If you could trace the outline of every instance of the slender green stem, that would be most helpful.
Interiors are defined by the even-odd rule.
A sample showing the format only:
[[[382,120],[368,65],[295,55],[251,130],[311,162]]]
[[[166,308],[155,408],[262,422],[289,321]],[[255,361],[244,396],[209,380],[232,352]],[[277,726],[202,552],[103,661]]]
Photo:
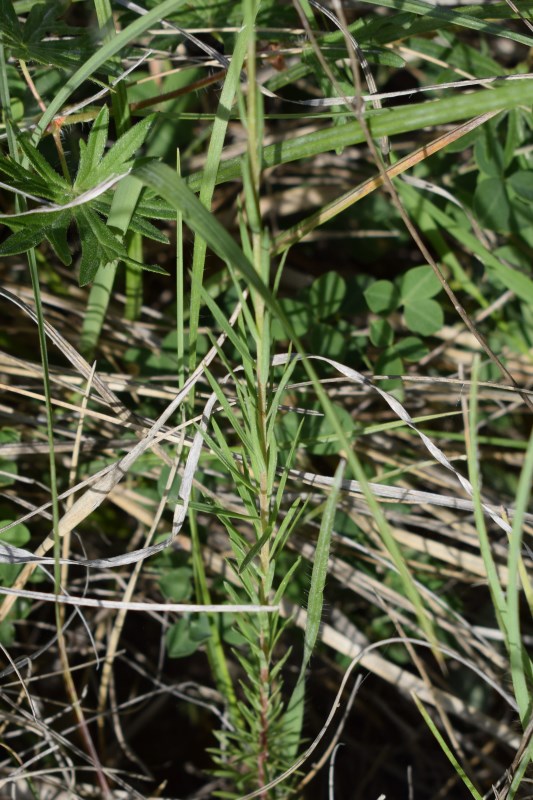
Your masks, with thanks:
[[[130,128],[131,122],[130,110],[127,95],[127,89],[124,81],[119,81],[115,86],[111,96],[111,100],[117,135],[120,136]],[[105,42],[112,42],[116,35],[116,33],[111,4],[109,0],[94,0],[95,11],[100,28],[103,34],[103,38]],[[121,68],[121,62],[119,56],[115,55],[109,59],[109,63],[113,63],[119,68]]]
[[[54,569],[55,591],[59,595],[60,587],[60,543],[58,527],[59,515],[56,466],[54,444],[54,420],[49,372],[48,356],[39,278],[35,251],[32,247],[28,252],[28,262],[36,312],[41,363],[43,370],[43,383],[45,400],[47,437],[49,448],[49,461],[52,510],[52,521],[54,536],[54,554],[55,562]],[[0,100],[4,111],[10,155],[14,161],[19,162],[19,154],[12,126],[10,93],[7,79],[4,47],[0,43]],[[21,211],[26,210],[26,203],[24,198],[18,195],[16,199],[17,209]]]
[[[237,702],[232,682],[220,637],[217,620],[212,617],[210,627],[211,635],[207,642],[207,650],[209,661],[219,689],[227,704],[230,718],[235,720],[237,715]],[[189,509],[189,519],[193,570],[196,589],[197,601],[207,605],[212,603],[206,577],[195,510]]]
[[[143,300],[143,287],[142,274],[136,269],[126,264],[126,305],[124,315],[127,320],[133,321],[139,318]],[[142,263],[143,258],[142,237],[139,233],[130,231],[127,235],[127,245],[128,255],[138,262]]]
[[[178,386],[181,390],[185,382],[185,330],[184,307],[184,273],[185,267],[184,263],[183,242],[183,216],[180,210],[177,210],[176,217],[176,331],[177,335],[176,342],[176,351],[178,367]],[[178,176],[181,176],[181,163],[179,149],[176,154],[176,169]]]

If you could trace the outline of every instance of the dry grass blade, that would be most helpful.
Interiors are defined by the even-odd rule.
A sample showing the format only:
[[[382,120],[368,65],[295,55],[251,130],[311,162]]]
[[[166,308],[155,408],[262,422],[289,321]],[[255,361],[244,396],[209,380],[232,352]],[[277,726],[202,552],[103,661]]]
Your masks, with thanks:
[[[77,499],[59,521],[59,534],[61,538],[69,533],[99,507],[116,485],[127,475],[128,471],[135,462],[145,451],[156,443],[156,438],[161,429],[179,407],[211,361],[215,358],[226,337],[221,333],[216,343],[202,360],[193,374],[189,377],[184,386],[139,443],[134,447],[121,459],[109,468],[105,472],[81,497]],[[165,542],[133,553],[129,553],[109,559],[97,559],[92,562],[94,566],[107,568],[116,565],[127,564],[161,551],[171,543],[179,531],[174,529],[172,536]],[[37,567],[35,563],[26,565],[13,584],[13,589],[21,589]],[[54,538],[50,534],[35,551],[35,556],[41,557],[53,546]],[[187,468],[190,482],[197,466],[198,448],[189,458]],[[15,594],[5,600],[0,611],[0,621],[5,618],[13,606]],[[232,316],[232,324],[238,317],[241,310],[238,304]],[[189,498],[189,494],[181,496],[185,513]]]

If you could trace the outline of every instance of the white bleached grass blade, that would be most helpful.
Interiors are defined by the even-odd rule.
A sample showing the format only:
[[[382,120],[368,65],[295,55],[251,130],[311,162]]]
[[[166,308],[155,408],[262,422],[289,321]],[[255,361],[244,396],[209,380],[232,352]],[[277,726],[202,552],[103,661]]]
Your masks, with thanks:
[[[212,348],[173,401],[154,424],[147,435],[119,461],[107,468],[101,476],[70,509],[60,521],[60,534],[72,529],[81,522],[100,505],[108,494],[125,475],[139,456],[157,440],[157,435],[163,425],[179,406],[206,366],[211,362],[222,343],[222,334],[216,346]],[[213,391],[205,406],[200,425],[192,443],[186,464],[179,495],[180,503],[176,506],[171,535],[163,541],[149,547],[105,559],[97,559],[78,562],[90,567],[107,568],[129,564],[160,552],[172,544],[181,529],[186,516],[193,481],[203,444],[203,436],[216,403],[216,395]],[[324,361],[337,370],[347,378],[377,392],[383,398],[398,417],[417,433],[430,453],[439,463],[452,472],[471,498],[473,491],[471,483],[455,469],[444,454],[423,432],[419,431],[408,412],[393,396],[376,386],[367,378],[355,370],[326,357],[308,355],[308,359]],[[431,503],[471,511],[473,507],[471,500],[441,496],[437,494],[371,483],[370,488],[378,496],[386,497],[402,502]],[[315,486],[330,488],[334,485],[332,478],[290,469],[290,476]],[[512,527],[490,506],[483,502],[483,509],[498,526],[510,533]],[[279,354],[272,359],[272,366],[281,366],[294,359],[300,360],[301,356],[289,354]],[[358,492],[362,491],[358,481],[344,479],[340,485],[343,491]],[[237,307],[232,317],[233,324],[241,307]],[[26,550],[23,556],[23,563],[30,563]],[[38,563],[40,552],[33,557],[33,563]]]
[[[307,355],[307,359],[322,361],[331,366],[347,378],[376,392],[384,399],[394,413],[412,429],[420,438],[427,449],[437,462],[453,473],[467,494],[472,497],[474,493],[472,485],[451,463],[442,451],[431,440],[428,436],[418,429],[411,416],[397,399],[387,392],[381,389],[359,372],[336,361],[323,356]],[[511,526],[489,506],[483,502],[482,506],[485,512],[497,525],[508,533],[511,533]],[[301,356],[297,355],[288,356],[285,354],[274,357],[273,366],[285,364],[288,357],[301,360]]]
[[[0,595],[8,595],[36,600],[80,607],[86,607],[116,609],[123,609],[129,611],[135,611],[191,613],[241,613],[256,612],[279,613],[279,605],[225,604],[213,604],[209,605],[165,602],[160,603],[138,602],[126,602],[68,595],[20,589],[9,587],[0,587]]]
[[[37,214],[50,213],[55,213],[81,206],[95,199],[103,194],[109,189],[128,175],[131,169],[118,175],[113,175],[98,185],[84,192],[65,204],[48,204],[26,211],[13,214],[0,214],[0,219],[18,219],[24,217],[33,216]]]

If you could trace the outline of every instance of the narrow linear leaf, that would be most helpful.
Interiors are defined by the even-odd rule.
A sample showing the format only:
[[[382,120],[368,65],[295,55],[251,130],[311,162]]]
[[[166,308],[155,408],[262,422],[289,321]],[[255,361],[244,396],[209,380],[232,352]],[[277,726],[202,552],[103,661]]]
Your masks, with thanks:
[[[239,574],[243,573],[255,557],[269,540],[272,535],[272,529],[270,526],[256,543],[251,547],[245,556],[239,567]]]
[[[317,640],[322,616],[324,591],[328,568],[331,538],[342,480],[344,475],[346,464],[345,460],[342,456],[335,473],[331,491],[326,501],[315,552],[308,603],[307,616],[307,622],[304,641],[304,653],[301,670],[301,676],[309,662]]]
[[[272,310],[282,316],[281,311],[272,295],[254,269],[252,264],[229,234],[202,204],[187,185],[185,181],[166,165],[159,163],[150,163],[137,167],[134,171],[135,176],[144,184],[155,191],[182,213],[184,222],[207,242],[208,246],[223,259],[233,265],[248,282],[266,301]]]
[[[508,38],[521,43],[533,48],[533,37],[522,34],[499,26],[493,23],[478,19],[474,16],[460,11],[452,10],[421,0],[363,0],[370,4],[384,6],[419,15],[432,19],[439,23],[455,25],[500,37]]]
[[[113,38],[98,49],[92,56],[82,63],[78,70],[69,78],[64,86],[55,96],[48,106],[36,127],[31,141],[36,144],[54,117],[62,108],[72,93],[113,56],[120,52],[125,46],[162,20],[184,4],[184,0],[167,0],[158,4],[146,14],[138,18]]]
[[[91,130],[88,137],[87,144],[82,140],[79,142],[80,154],[79,166],[74,185],[76,188],[85,186],[86,182],[91,180],[91,173],[99,168],[104,151],[108,136],[109,116],[109,109],[104,105],[98,114],[92,125]]]
[[[421,714],[429,728],[440,745],[444,753],[454,768],[457,774],[465,784],[469,790],[472,796],[476,800],[483,800],[482,796],[477,790],[470,780],[452,752],[420,700],[413,692],[412,696]]]
[[[492,111],[502,110],[533,103],[533,80],[525,79],[508,83],[491,91],[482,90],[426,102],[369,112],[365,116],[372,135],[375,139],[471,118]],[[360,143],[365,141],[365,135],[359,122],[350,122],[343,125],[336,125],[308,134],[287,139],[263,149],[263,167],[267,168]],[[216,179],[217,184],[241,178],[241,158],[234,158],[221,162]],[[202,171],[188,175],[186,182],[192,190],[198,191],[202,182]]]
[[[125,163],[132,158],[135,153],[143,143],[155,119],[155,115],[151,115],[135,125],[119,138],[102,160],[96,170],[97,179],[93,178],[93,181],[98,182],[102,181],[114,174],[120,173],[124,167]]]
[[[32,145],[25,135],[20,135],[17,139],[18,144],[32,166],[42,179],[49,185],[50,184],[57,190],[70,192],[70,186],[62,177],[48,162],[35,146]]]
[[[0,256],[10,256],[23,253],[36,246],[42,241],[45,236],[46,228],[35,228],[31,227],[14,233],[5,240],[0,246]]]

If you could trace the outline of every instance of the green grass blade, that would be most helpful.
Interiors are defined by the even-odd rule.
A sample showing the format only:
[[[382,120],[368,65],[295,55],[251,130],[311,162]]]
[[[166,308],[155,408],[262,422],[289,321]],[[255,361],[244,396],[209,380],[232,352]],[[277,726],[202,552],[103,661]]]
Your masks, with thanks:
[[[268,308],[282,323],[289,338],[302,357],[304,365],[319,400],[347,456],[348,463],[356,478],[361,484],[363,492],[387,549],[401,577],[407,596],[412,603],[422,627],[429,641],[433,643],[435,656],[439,658],[436,647],[436,639],[432,624],[425,611],[418,591],[397,543],[381,509],[370,489],[366,475],[346,436],[327,394],[322,385],[314,368],[305,356],[304,348],[294,333],[288,320],[270,291],[265,285],[249,261],[229,234],[202,205],[183,180],[164,164],[148,164],[137,168],[135,173],[140,180],[159,194],[169,203],[180,209],[187,225],[202,236],[213,250],[222,258],[231,264],[264,299]]]
[[[533,37],[511,30],[477,18],[461,11],[452,10],[419,0],[363,0],[369,4],[383,6],[426,17],[435,20],[435,27],[446,25],[455,25],[500,37],[507,38],[533,48]]]
[[[177,175],[166,165],[159,163],[150,163],[139,167],[133,172],[140,181],[155,191],[182,213],[184,221],[191,230],[202,237],[219,256],[234,266],[249,283],[269,302],[278,310],[277,304],[247,258],[230,235],[213,217],[188,187],[184,179]]]
[[[346,466],[346,460],[342,456],[335,472],[332,488],[326,500],[316,547],[309,594],[302,666],[302,672],[306,669],[317,641],[322,614],[325,583],[327,575],[331,538],[339,497],[340,489]]]
[[[35,249],[31,248],[27,253],[28,263],[35,305],[41,363],[43,372],[43,386],[45,399],[46,419],[46,433],[49,452],[48,460],[50,473],[49,478],[52,512],[52,526],[54,541],[54,590],[58,595],[60,591],[61,568],[59,563],[61,552],[59,533],[59,509],[54,430],[54,412],[52,402],[51,384],[44,314],[42,305],[38,266]],[[4,110],[10,155],[15,162],[19,164],[19,154],[16,141],[11,111],[11,101],[4,47],[0,41],[0,104]],[[25,210],[26,206],[25,199],[16,197],[16,210]],[[59,606],[56,606],[56,622],[59,628]]]
[[[483,800],[483,797],[475,787],[457,760],[420,700],[414,693],[411,694],[423,718],[436,739],[458,775],[466,786],[475,800]]]
[[[524,585],[531,585],[530,578],[523,563],[521,555],[523,536],[524,515],[527,511],[533,480],[533,433],[530,438],[518,486],[512,532],[510,538],[508,560],[509,579],[507,591],[507,633],[513,685],[522,723],[526,727],[532,712],[532,700],[531,689],[533,685],[533,673],[532,664],[521,636],[520,611],[520,592],[519,575]]]
[[[513,800],[517,792],[523,785],[524,776],[529,765],[533,759],[533,738],[530,738],[528,743],[524,751],[509,788],[508,800]]]
[[[185,267],[183,247],[183,220],[181,212],[178,208],[176,211],[176,331],[177,335],[176,342],[176,352],[178,367],[178,388],[182,388],[186,380],[185,371],[185,324],[184,303],[185,281]],[[181,178],[181,159],[179,149],[176,154],[176,174]]]
[[[469,119],[487,112],[502,110],[533,103],[533,79],[525,79],[511,82],[490,91],[482,90],[421,103],[369,112],[365,116],[374,139],[415,131],[427,127]],[[309,157],[331,150],[339,150],[365,141],[365,135],[358,121],[324,128],[313,133],[294,137],[263,148],[263,169]],[[216,184],[241,178],[241,158],[233,158],[222,162],[217,173]],[[203,174],[197,171],[186,178],[188,186],[195,191],[200,190]]]
[[[234,717],[237,713],[237,700],[221,640],[216,615],[208,615],[209,625],[211,635],[206,643],[209,662],[218,687],[227,704],[230,718]],[[212,604],[202,554],[202,550],[195,513],[189,513],[189,521],[191,536],[191,551],[196,594],[198,601],[206,605]]]
[[[246,342],[240,337],[229,323],[225,316],[216,303],[204,288],[200,286],[200,295],[211,312],[221,331],[223,331],[228,339],[233,345],[240,355],[243,360],[253,363],[253,359],[250,353]]]
[[[139,318],[141,310],[143,298],[143,273],[137,269],[132,268],[130,264],[126,264],[126,302],[124,314],[125,319],[133,321]],[[136,261],[142,263],[143,259],[142,236],[138,233],[131,231],[127,237],[127,249],[128,255]]]
[[[69,78],[65,84],[57,93],[47,107],[35,129],[32,138],[33,144],[37,143],[54,117],[62,108],[71,95],[96,71],[134,39],[139,37],[156,24],[184,4],[184,0],[164,0],[145,15],[137,19],[119,33],[111,40],[105,43]]]
[[[466,438],[469,477],[473,490],[474,513],[481,555],[484,563],[494,608],[498,624],[507,643],[508,637],[507,604],[494,561],[487,532],[480,494],[480,484],[477,439],[478,409],[477,404],[477,385],[479,369],[479,359],[475,358],[472,369],[470,399],[469,410],[469,429]]]
[[[129,129],[131,120],[126,87],[124,81],[120,81],[115,86],[111,98],[114,119],[117,132],[119,136],[126,132]],[[95,9],[98,21],[104,37],[104,41],[112,41],[116,35],[114,20],[110,0],[94,0]],[[119,58],[115,57],[110,60],[120,68],[121,64]]]
[[[91,287],[83,323],[80,347],[82,351],[89,359],[93,357],[101,331],[114,283],[117,267],[115,263],[104,267],[100,266]],[[107,222],[108,226],[124,234],[127,230],[129,223],[142,188],[142,184],[131,175],[125,178],[118,186],[115,192]]]
[[[299,742],[303,720],[305,689],[305,673],[318,638],[323,607],[324,588],[327,574],[331,539],[341,484],[346,465],[345,459],[341,458],[335,473],[333,485],[325,503],[315,554],[308,600],[307,619],[304,637],[304,650],[298,679],[288,704],[284,722],[284,733],[295,746]],[[293,747],[293,756],[296,752],[296,746]]]
[[[231,111],[239,84],[241,72],[250,37],[254,31],[251,25],[244,25],[236,38],[230,66],[225,79],[213,126],[200,188],[199,199],[206,208],[210,208],[218,170]],[[189,370],[193,371],[196,365],[199,315],[201,302],[201,291],[206,251],[206,240],[196,235],[194,245],[192,266],[189,332]]]

